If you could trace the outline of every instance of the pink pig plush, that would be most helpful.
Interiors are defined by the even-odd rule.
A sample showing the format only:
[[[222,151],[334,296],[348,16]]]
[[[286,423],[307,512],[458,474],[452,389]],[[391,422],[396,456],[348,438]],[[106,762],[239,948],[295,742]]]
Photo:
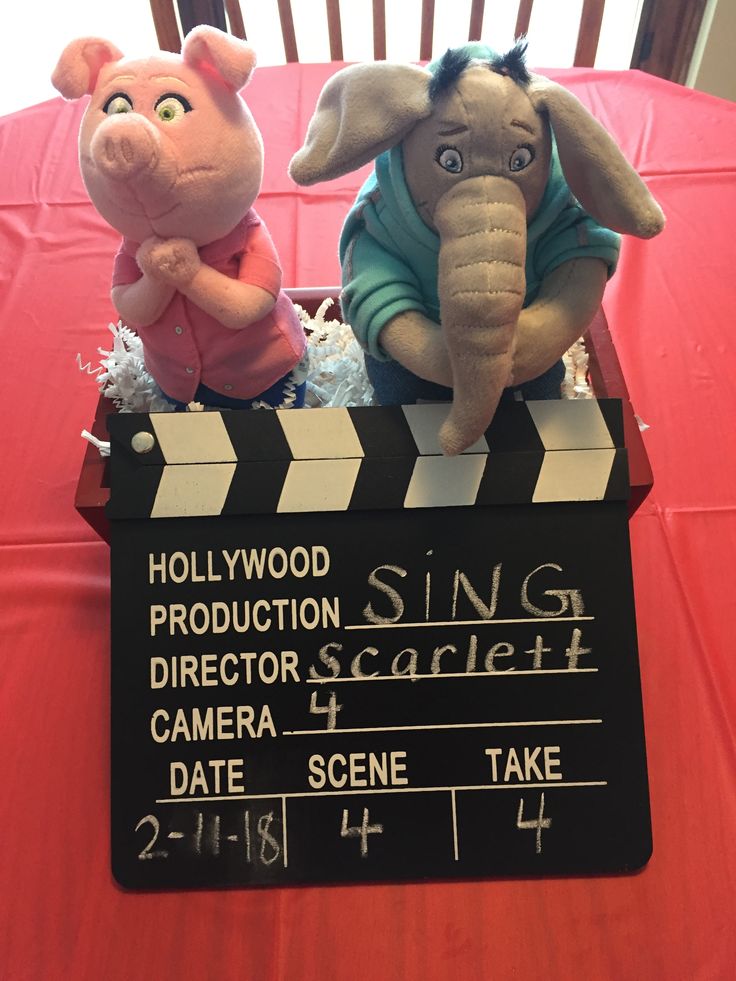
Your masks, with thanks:
[[[67,100],[92,95],[78,135],[80,163],[84,183],[97,210],[124,238],[114,264],[112,300],[122,319],[142,337],[146,366],[169,400],[181,408],[192,400],[225,407],[244,407],[263,402],[274,406],[303,404],[304,380],[298,365],[306,347],[305,335],[292,304],[281,290],[281,271],[271,238],[252,206],[260,190],[263,168],[263,148],[260,134],[238,90],[250,80],[256,57],[250,45],[205,25],[187,35],[181,56],[163,53],[141,60],[126,60],[116,47],[103,39],[85,38],[71,42],[62,54],[51,81]]]

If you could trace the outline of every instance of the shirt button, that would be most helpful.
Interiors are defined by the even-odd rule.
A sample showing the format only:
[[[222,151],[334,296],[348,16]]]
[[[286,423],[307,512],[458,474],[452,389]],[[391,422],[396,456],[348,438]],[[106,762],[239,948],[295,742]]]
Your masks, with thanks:
[[[194,368],[190,367],[186,367],[186,369],[185,369],[187,374],[193,374],[194,372]]]
[[[233,385],[231,384],[226,384],[225,383],[224,388],[226,391],[230,391],[233,389]]]
[[[182,327],[177,325],[174,329],[175,329],[175,334],[180,335],[184,332]]]

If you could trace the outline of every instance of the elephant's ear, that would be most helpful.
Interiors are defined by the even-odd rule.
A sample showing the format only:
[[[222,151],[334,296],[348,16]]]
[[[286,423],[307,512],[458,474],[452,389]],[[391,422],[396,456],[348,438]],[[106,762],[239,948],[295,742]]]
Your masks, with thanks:
[[[528,89],[529,97],[538,112],[547,112],[556,141],[564,175],[573,193],[583,206],[599,223],[614,230],[650,239],[662,230],[665,220],[661,209],[639,176],[625,158],[612,138],[572,93],[547,78],[534,75]]]
[[[418,66],[377,62],[350,66],[337,72],[324,86],[308,129],[304,146],[293,157],[289,169],[292,179],[302,186],[336,178],[359,168],[387,149],[399,143],[418,121],[431,115],[432,107],[428,93],[431,74]]]

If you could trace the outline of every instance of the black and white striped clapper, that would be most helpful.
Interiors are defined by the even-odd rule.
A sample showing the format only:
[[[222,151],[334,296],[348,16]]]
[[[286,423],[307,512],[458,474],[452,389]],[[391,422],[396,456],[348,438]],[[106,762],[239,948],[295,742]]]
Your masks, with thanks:
[[[285,513],[610,500],[628,496],[628,478],[619,401],[576,400],[512,403],[501,407],[486,435],[457,458],[443,457],[436,436],[449,407],[442,404],[293,411],[166,413],[110,417],[115,492],[108,508],[109,517],[179,517],[258,513]]]
[[[127,888],[151,889],[521,875],[530,876],[626,872],[642,866],[652,848],[628,531],[628,479],[620,403],[615,400],[504,404],[482,440],[458,458],[443,457],[436,436],[448,406],[118,415],[108,420],[111,439],[112,857],[114,876]]]

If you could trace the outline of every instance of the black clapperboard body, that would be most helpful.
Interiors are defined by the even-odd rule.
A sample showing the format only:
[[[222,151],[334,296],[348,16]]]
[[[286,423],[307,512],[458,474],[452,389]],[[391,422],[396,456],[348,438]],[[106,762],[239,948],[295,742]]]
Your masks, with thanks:
[[[149,888],[610,873],[640,869],[652,848],[626,505],[628,479],[620,401],[516,402],[500,408],[484,439],[456,459],[442,457],[436,435],[448,406],[120,415],[110,417],[112,568],[112,857],[115,877],[126,888]]]

